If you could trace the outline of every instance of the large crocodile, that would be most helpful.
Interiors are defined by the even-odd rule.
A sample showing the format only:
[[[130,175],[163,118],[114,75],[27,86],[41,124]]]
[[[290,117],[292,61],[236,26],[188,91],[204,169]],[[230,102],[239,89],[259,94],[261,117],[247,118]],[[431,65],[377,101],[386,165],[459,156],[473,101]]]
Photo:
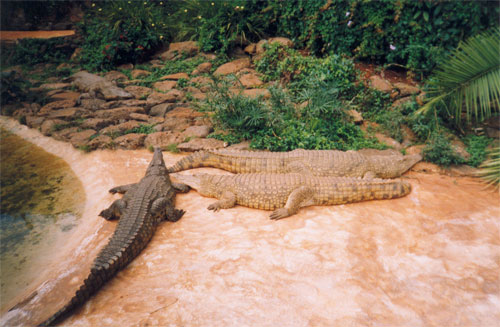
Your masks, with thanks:
[[[51,326],[62,320],[76,307],[84,303],[89,297],[100,289],[104,283],[110,279],[120,270],[133,260],[146,246],[152,237],[158,224],[164,219],[174,222],[180,219],[185,211],[173,208],[176,191],[189,191],[188,187],[181,184],[171,183],[163,159],[161,150],[157,148],[154,152],[153,158],[147,169],[145,176],[136,184],[130,184],[111,188],[110,193],[124,193],[123,198],[113,202],[111,206],[99,214],[106,219],[120,218],[116,229],[108,243],[100,252],[94,262],[89,275],[71,300],[60,310],[41,324],[40,326]]]
[[[64,81],[72,82],[72,85],[78,89],[79,91],[88,93],[90,97],[95,98],[101,98],[108,101],[113,100],[117,100],[128,99],[133,98],[133,95],[121,88],[117,86],[113,83],[100,76],[89,73],[85,71],[80,71],[65,79]]]
[[[222,150],[199,151],[180,160],[172,166],[167,168],[169,173],[200,167],[213,167],[223,169],[235,173],[294,173],[311,174],[317,176],[359,177],[370,178],[376,177],[383,178],[395,178],[401,175],[423,158],[419,155],[365,155],[355,151],[319,150],[309,150],[299,149],[288,152],[269,152]]]
[[[369,179],[338,177],[322,177],[300,174],[255,174],[213,175],[209,174],[189,175],[175,174],[175,178],[195,189],[203,196],[218,198],[220,200],[210,205],[207,209],[216,211],[232,207],[237,204],[253,208],[268,210],[276,210],[270,215],[270,219],[281,219],[297,213],[299,208],[312,205],[329,205],[342,204],[375,199],[387,199],[401,197],[409,193],[412,186],[406,181],[397,180]]]

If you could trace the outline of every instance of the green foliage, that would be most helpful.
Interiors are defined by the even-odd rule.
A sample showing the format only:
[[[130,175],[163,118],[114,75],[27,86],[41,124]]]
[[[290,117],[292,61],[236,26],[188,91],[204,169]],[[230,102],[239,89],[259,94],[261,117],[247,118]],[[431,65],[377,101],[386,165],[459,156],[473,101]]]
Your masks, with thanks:
[[[499,110],[500,106],[500,61],[498,60],[500,51],[500,30],[494,29],[470,38],[462,43],[458,47],[445,62],[437,67],[429,84],[428,92],[429,100],[418,112],[424,112],[440,110],[460,125],[463,114],[468,122],[472,119],[479,121],[490,117],[492,113]]]
[[[331,53],[353,55],[358,58],[373,60],[379,63],[395,63],[417,71],[428,72],[451,50],[456,47],[460,40],[493,26],[498,26],[499,5],[495,2],[477,1],[462,1],[363,0],[312,1],[305,0],[286,1],[272,0],[263,12],[274,24],[277,35],[288,36],[300,47],[308,47],[315,55]]]
[[[249,98],[239,94],[234,95],[229,92],[228,88],[220,83],[216,84],[215,92],[208,97],[202,109],[213,112],[213,119],[218,131],[225,131],[212,136],[230,143],[238,142],[247,139],[251,141],[251,148],[267,149],[274,151],[286,151],[298,148],[313,149],[339,149],[343,150],[365,148],[363,147],[384,148],[374,139],[365,137],[359,127],[348,121],[342,109],[342,101],[338,98],[339,94],[335,85],[324,82],[316,88],[317,92],[307,92],[301,95],[301,99],[309,102],[302,108],[295,106],[290,100],[290,95],[279,88],[270,88],[271,97],[268,101],[264,101],[260,98]]]
[[[62,38],[36,39],[31,39],[28,38],[24,39],[19,39],[13,51],[10,63],[32,66],[39,63],[60,63],[69,59],[75,49],[70,46],[66,45],[66,41]]]
[[[154,127],[154,125],[150,125],[140,124],[139,126],[128,130],[123,133],[124,134],[136,133],[141,134],[150,134],[155,132]]]
[[[439,165],[447,167],[452,164],[460,164],[464,163],[464,159],[453,150],[451,143],[444,133],[436,131],[431,134],[431,136],[422,152],[424,160],[435,163]]]
[[[107,1],[94,3],[79,26],[83,37],[81,61],[85,68],[92,71],[109,69],[122,63],[137,62],[144,60],[158,48],[163,40],[168,38],[171,32],[164,21],[165,12],[170,8],[165,0],[165,6],[163,2],[139,1]]]
[[[470,154],[470,158],[467,160],[467,164],[474,167],[478,167],[486,158],[487,154],[486,148],[491,142],[493,140],[485,136],[467,135],[463,140],[467,147],[466,151]]]
[[[202,51],[216,51],[222,53],[228,53],[237,45],[243,45],[249,42],[256,42],[265,36],[265,32],[268,30],[270,23],[260,12],[264,5],[264,1],[252,0],[209,1],[201,0],[187,0],[182,2],[175,12],[169,18],[172,27],[175,21],[178,22],[176,26],[183,40],[188,37],[198,40]]]
[[[0,98],[2,106],[15,100],[22,100],[26,95],[23,81],[14,70],[9,72],[1,72],[0,74],[1,80],[0,78],[1,96]],[[6,112],[2,109],[2,114],[12,114]]]
[[[500,183],[500,146],[497,146],[490,152],[488,158],[480,167],[481,169],[478,175],[485,180],[488,184],[498,188]]]
[[[178,153],[181,151],[177,148],[177,144],[173,143],[174,144],[170,144],[165,147],[164,146],[164,150],[172,153]]]
[[[354,65],[351,60],[335,55],[328,56],[324,58],[317,58],[313,56],[303,56],[298,51],[286,47],[278,43],[274,43],[264,46],[266,51],[263,57],[256,62],[256,70],[263,74],[265,81],[281,79],[284,82],[289,82],[288,87],[292,92],[318,82],[323,82],[327,83],[335,81],[340,91],[344,92],[351,89],[355,80],[356,76]]]

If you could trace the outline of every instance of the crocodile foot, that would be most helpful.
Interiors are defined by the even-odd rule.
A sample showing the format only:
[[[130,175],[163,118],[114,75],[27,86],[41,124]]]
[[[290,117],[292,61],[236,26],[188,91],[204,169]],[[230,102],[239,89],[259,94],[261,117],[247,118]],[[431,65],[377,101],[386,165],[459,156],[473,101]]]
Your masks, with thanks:
[[[276,210],[270,215],[270,219],[274,220],[278,220],[290,216],[290,214],[287,208],[281,208]]]

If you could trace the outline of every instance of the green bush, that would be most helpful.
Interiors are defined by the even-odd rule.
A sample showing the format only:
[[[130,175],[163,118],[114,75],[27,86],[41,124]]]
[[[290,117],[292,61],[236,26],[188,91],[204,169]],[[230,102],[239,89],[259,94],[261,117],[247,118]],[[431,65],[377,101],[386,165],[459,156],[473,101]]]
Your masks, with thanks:
[[[308,47],[316,55],[336,53],[371,60],[381,63],[394,63],[418,71],[428,73],[447,53],[458,45],[459,41],[491,26],[498,26],[499,3],[483,1],[447,1],[427,0],[423,1],[403,0],[399,1],[389,0],[355,0],[317,1],[301,0],[287,1],[271,0],[264,11],[269,21],[274,22],[276,34],[290,37],[300,47]]]
[[[308,101],[307,105],[301,108],[296,106],[290,100],[292,95],[279,88],[270,88],[271,97],[268,101],[264,101],[260,98],[252,99],[239,94],[235,95],[231,94],[226,86],[217,83],[214,93],[209,96],[202,109],[213,112],[213,120],[218,132],[212,136],[231,143],[242,141],[246,139],[251,141],[251,148],[265,149],[276,151],[289,151],[297,148],[312,149],[338,149],[345,150],[369,147],[374,148],[385,148],[374,139],[366,137],[359,127],[350,122],[344,114],[342,102],[337,91],[336,85],[321,82],[316,88],[317,92],[311,91],[301,96]]]
[[[470,154],[470,158],[467,160],[467,164],[474,167],[478,167],[487,157],[487,153],[486,149],[491,142],[493,140],[485,136],[467,135],[463,140],[467,147],[466,151]]]
[[[458,154],[454,151],[448,138],[442,132],[434,131],[428,141],[422,152],[424,160],[446,167],[452,164],[460,164],[464,163],[464,159]]]
[[[131,1],[111,1],[107,2],[95,2],[86,14],[84,19],[79,26],[83,39],[81,61],[85,68],[92,71],[109,69],[117,65],[130,62],[134,63],[143,61],[157,49],[163,41],[170,38],[172,32],[164,21],[165,14],[170,8],[167,1],[163,2]]]
[[[60,63],[69,59],[74,51],[74,47],[67,45],[67,41],[62,38],[36,39],[31,39],[28,38],[24,39],[19,39],[13,51],[12,56],[8,63],[32,66],[41,63]]]

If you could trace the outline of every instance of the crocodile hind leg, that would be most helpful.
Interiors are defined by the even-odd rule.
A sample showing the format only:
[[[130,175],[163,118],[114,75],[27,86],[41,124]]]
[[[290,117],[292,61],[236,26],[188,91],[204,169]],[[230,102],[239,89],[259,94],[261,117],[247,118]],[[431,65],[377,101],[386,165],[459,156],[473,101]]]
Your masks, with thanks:
[[[113,194],[118,193],[123,194],[130,190],[132,188],[136,186],[137,184],[133,183],[135,184],[128,184],[115,187],[109,190],[109,192]]]
[[[235,206],[236,202],[236,195],[232,192],[228,191],[224,191],[222,195],[219,200],[215,202],[208,206],[208,210],[212,210],[215,212],[219,211],[221,209],[225,209],[230,208]]]
[[[312,204],[313,194],[313,190],[310,188],[305,186],[301,186],[290,193],[284,208],[277,209],[270,215],[270,219],[275,220],[282,219],[297,213],[300,207],[306,206]]]
[[[151,214],[159,217],[158,221],[165,219],[172,222],[176,222],[182,217],[185,212],[185,210],[175,209],[173,203],[166,198],[162,197],[157,199],[152,203],[151,210]]]
[[[127,202],[122,199],[118,199],[113,202],[109,207],[101,211],[99,215],[107,220],[118,219],[121,217],[125,210],[127,206]]]

